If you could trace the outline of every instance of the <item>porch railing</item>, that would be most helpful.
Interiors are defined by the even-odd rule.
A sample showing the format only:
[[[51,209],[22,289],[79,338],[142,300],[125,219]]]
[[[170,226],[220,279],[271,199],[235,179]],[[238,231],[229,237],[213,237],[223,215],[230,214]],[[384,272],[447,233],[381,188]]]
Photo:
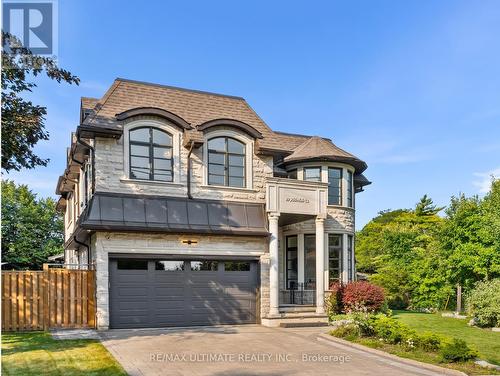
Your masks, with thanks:
[[[316,305],[316,290],[308,286],[303,283],[298,283],[295,288],[288,289],[280,291],[280,304],[303,305]]]

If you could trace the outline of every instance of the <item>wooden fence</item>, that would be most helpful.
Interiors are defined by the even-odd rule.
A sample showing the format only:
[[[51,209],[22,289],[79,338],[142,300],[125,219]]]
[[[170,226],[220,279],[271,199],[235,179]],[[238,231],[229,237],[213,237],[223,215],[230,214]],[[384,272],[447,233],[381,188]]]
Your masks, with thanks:
[[[46,330],[50,328],[95,328],[95,270],[81,270],[54,268],[44,265],[44,271],[2,271],[2,331],[17,331]]]

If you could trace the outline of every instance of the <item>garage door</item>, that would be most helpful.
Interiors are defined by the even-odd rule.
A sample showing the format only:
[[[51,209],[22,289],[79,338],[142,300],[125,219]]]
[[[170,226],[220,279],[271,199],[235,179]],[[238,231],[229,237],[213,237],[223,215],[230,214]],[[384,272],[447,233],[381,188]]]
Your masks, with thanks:
[[[258,262],[254,261],[231,260],[227,261],[199,260],[146,260],[127,258],[110,259],[110,327],[116,328],[161,327],[226,324],[257,323]]]

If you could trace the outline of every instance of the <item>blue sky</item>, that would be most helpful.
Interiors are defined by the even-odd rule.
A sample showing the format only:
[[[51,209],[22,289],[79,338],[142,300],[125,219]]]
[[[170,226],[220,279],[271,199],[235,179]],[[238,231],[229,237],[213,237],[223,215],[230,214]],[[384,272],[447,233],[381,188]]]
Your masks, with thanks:
[[[80,96],[101,96],[116,77],[120,77],[243,96],[273,129],[329,137],[338,145],[365,160],[370,165],[365,175],[374,183],[357,197],[357,226],[358,230],[382,209],[411,207],[427,192],[439,205],[447,205],[452,194],[484,194],[491,174],[500,175],[500,1],[330,1],[326,2],[260,1],[79,1],[59,0],[59,65],[82,78],[79,88],[39,79],[39,88],[29,97],[48,108],[47,126],[52,138],[36,147],[38,154],[51,159],[50,166],[5,176],[29,186],[44,196],[53,195],[57,178],[65,168],[65,149],[78,121]]]

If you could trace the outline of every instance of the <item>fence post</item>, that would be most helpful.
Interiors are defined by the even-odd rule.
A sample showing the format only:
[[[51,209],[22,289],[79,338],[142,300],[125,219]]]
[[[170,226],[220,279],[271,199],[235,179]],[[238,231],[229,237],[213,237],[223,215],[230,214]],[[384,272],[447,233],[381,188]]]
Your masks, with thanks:
[[[44,330],[48,330],[49,324],[49,270],[49,266],[46,262],[43,265],[43,287],[42,292],[43,290],[43,326]]]

